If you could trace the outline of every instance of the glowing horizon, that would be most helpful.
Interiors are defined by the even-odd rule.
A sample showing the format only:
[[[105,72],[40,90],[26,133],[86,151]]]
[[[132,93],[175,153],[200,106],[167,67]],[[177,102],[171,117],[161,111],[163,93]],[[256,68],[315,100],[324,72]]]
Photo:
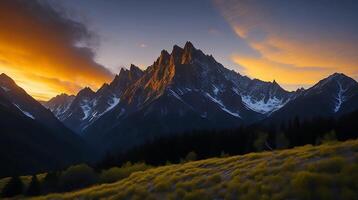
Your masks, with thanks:
[[[84,87],[88,86],[95,90],[112,80],[122,67],[127,67],[132,63],[144,69],[152,64],[162,49],[171,49],[174,44],[182,46],[186,41],[190,41],[205,53],[210,54],[226,67],[249,77],[269,81],[275,80],[285,89],[291,91],[301,87],[307,88],[333,73],[340,72],[358,80],[358,24],[357,15],[358,3],[350,1],[340,1],[336,0],[318,1],[301,0],[286,2],[275,0],[270,1],[220,0],[176,1],[170,2],[163,0],[152,2],[143,1],[139,4],[131,1],[64,0],[59,2],[54,0],[33,1],[3,0],[0,4],[0,73],[5,73],[12,78],[32,96],[40,100],[47,100],[61,93],[75,94]],[[183,9],[187,14],[183,15]]]

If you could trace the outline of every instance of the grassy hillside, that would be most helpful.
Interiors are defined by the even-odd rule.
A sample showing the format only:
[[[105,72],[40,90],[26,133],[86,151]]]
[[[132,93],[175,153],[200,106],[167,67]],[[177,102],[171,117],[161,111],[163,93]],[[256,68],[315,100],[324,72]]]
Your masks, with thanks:
[[[215,158],[181,164],[165,166],[134,173],[129,177],[115,183],[99,185],[75,192],[60,194],[54,194],[33,198],[37,199],[156,199],[282,199],[357,199],[358,195],[358,140],[337,143],[332,143],[316,146],[309,145],[288,150],[247,154],[247,155],[222,158]]]

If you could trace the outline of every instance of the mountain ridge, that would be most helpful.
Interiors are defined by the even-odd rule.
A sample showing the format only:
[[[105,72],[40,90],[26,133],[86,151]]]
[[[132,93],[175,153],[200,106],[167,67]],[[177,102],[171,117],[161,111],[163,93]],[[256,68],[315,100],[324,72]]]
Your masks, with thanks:
[[[17,175],[26,174],[49,170],[58,169],[74,163],[90,161],[91,159],[95,159],[96,155],[88,144],[83,139],[76,135],[66,127],[47,109],[29,95],[21,88],[9,77],[4,74],[0,74],[0,127],[0,158],[2,161],[0,176],[9,175]]]
[[[290,92],[282,88],[275,80],[271,82],[250,78],[227,68],[215,60],[213,56],[204,54],[200,49],[196,49],[191,42],[187,42],[182,48],[174,44],[171,53],[163,49],[153,64],[142,70],[133,65],[128,69],[122,69],[110,84],[105,84],[88,99],[87,103],[75,106],[71,111],[71,119],[62,120],[66,125],[93,143],[99,143],[104,146],[119,147],[134,145],[138,142],[173,132],[179,132],[194,129],[208,129],[237,127],[262,122],[277,123],[298,116],[304,118],[310,118],[318,116],[337,116],[354,110],[358,108],[356,104],[352,107],[346,106],[358,98],[357,82],[342,74],[336,73],[321,81],[309,89],[300,89]],[[324,86],[324,92],[316,94],[320,85]],[[323,83],[339,79],[328,87]],[[103,104],[104,109],[95,108],[99,104]],[[343,83],[341,90],[338,81]],[[309,105],[309,109],[305,109],[305,104]],[[332,114],[331,110],[338,110]],[[77,123],[81,126],[74,127]],[[326,98],[330,101],[325,103]],[[351,88],[346,91],[346,87]]]

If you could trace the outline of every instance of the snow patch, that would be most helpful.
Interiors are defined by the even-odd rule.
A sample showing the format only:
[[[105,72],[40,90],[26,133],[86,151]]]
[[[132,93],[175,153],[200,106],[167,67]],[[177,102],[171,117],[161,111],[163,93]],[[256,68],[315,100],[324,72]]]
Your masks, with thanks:
[[[213,92],[216,96],[218,94],[219,90],[219,88],[214,85],[212,85],[214,89],[213,88]]]
[[[10,90],[10,89],[4,86],[1,86],[1,87],[5,92],[9,92]]]
[[[345,100],[345,98],[347,97],[343,96],[344,92],[346,92],[347,89],[343,89],[343,87],[341,83],[337,81],[338,87],[339,87],[339,91],[338,91],[336,99],[337,100],[334,110],[335,114],[336,113],[340,110],[341,106]]]
[[[109,107],[102,113],[100,114],[102,115],[111,110],[117,105],[118,105],[119,101],[120,103],[120,98],[114,96],[109,103]]]
[[[264,98],[260,100],[256,100],[250,96],[246,95],[241,95],[243,103],[250,109],[254,111],[259,113],[264,114],[270,113],[279,109],[283,107],[288,101],[284,102],[281,98],[281,100],[276,97],[272,97],[265,102]]]
[[[240,113],[233,112],[226,108],[225,104],[224,106],[223,103],[221,101],[213,97],[208,93],[205,93],[208,98],[212,100],[212,101],[216,103],[220,106],[222,110],[228,113],[233,116],[240,118],[242,117],[238,114]]]
[[[83,112],[84,116],[82,119],[82,120],[86,120],[89,116],[91,111],[91,106],[89,106],[88,101],[84,101],[86,102],[80,106]]]
[[[177,93],[170,89],[171,94],[176,98],[181,101],[183,101],[179,95]]]
[[[35,119],[35,117],[30,113],[22,109],[16,104],[14,104],[23,114],[32,119]]]

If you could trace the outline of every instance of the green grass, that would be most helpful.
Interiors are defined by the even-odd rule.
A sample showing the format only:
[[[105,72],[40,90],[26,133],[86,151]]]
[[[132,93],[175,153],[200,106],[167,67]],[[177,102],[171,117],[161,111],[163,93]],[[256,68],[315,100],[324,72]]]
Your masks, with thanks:
[[[216,158],[154,168],[139,172],[133,173],[128,177],[114,183],[94,186],[74,192],[59,194],[53,194],[32,198],[36,200],[69,199],[174,199],[240,199],[270,199],[274,200],[293,199],[301,200],[312,199],[316,200],[323,199],[357,199],[358,195],[358,140],[332,143],[317,146],[308,145],[287,150],[257,153],[251,153],[246,155],[223,158]]]
[[[29,184],[31,180],[32,176],[22,176],[20,177],[23,183],[26,188]],[[10,179],[10,177],[6,178],[4,178],[0,179],[0,190],[1,192],[3,188],[7,183]],[[46,173],[41,173],[43,174],[38,174],[37,177],[39,181],[42,181],[46,175]]]

